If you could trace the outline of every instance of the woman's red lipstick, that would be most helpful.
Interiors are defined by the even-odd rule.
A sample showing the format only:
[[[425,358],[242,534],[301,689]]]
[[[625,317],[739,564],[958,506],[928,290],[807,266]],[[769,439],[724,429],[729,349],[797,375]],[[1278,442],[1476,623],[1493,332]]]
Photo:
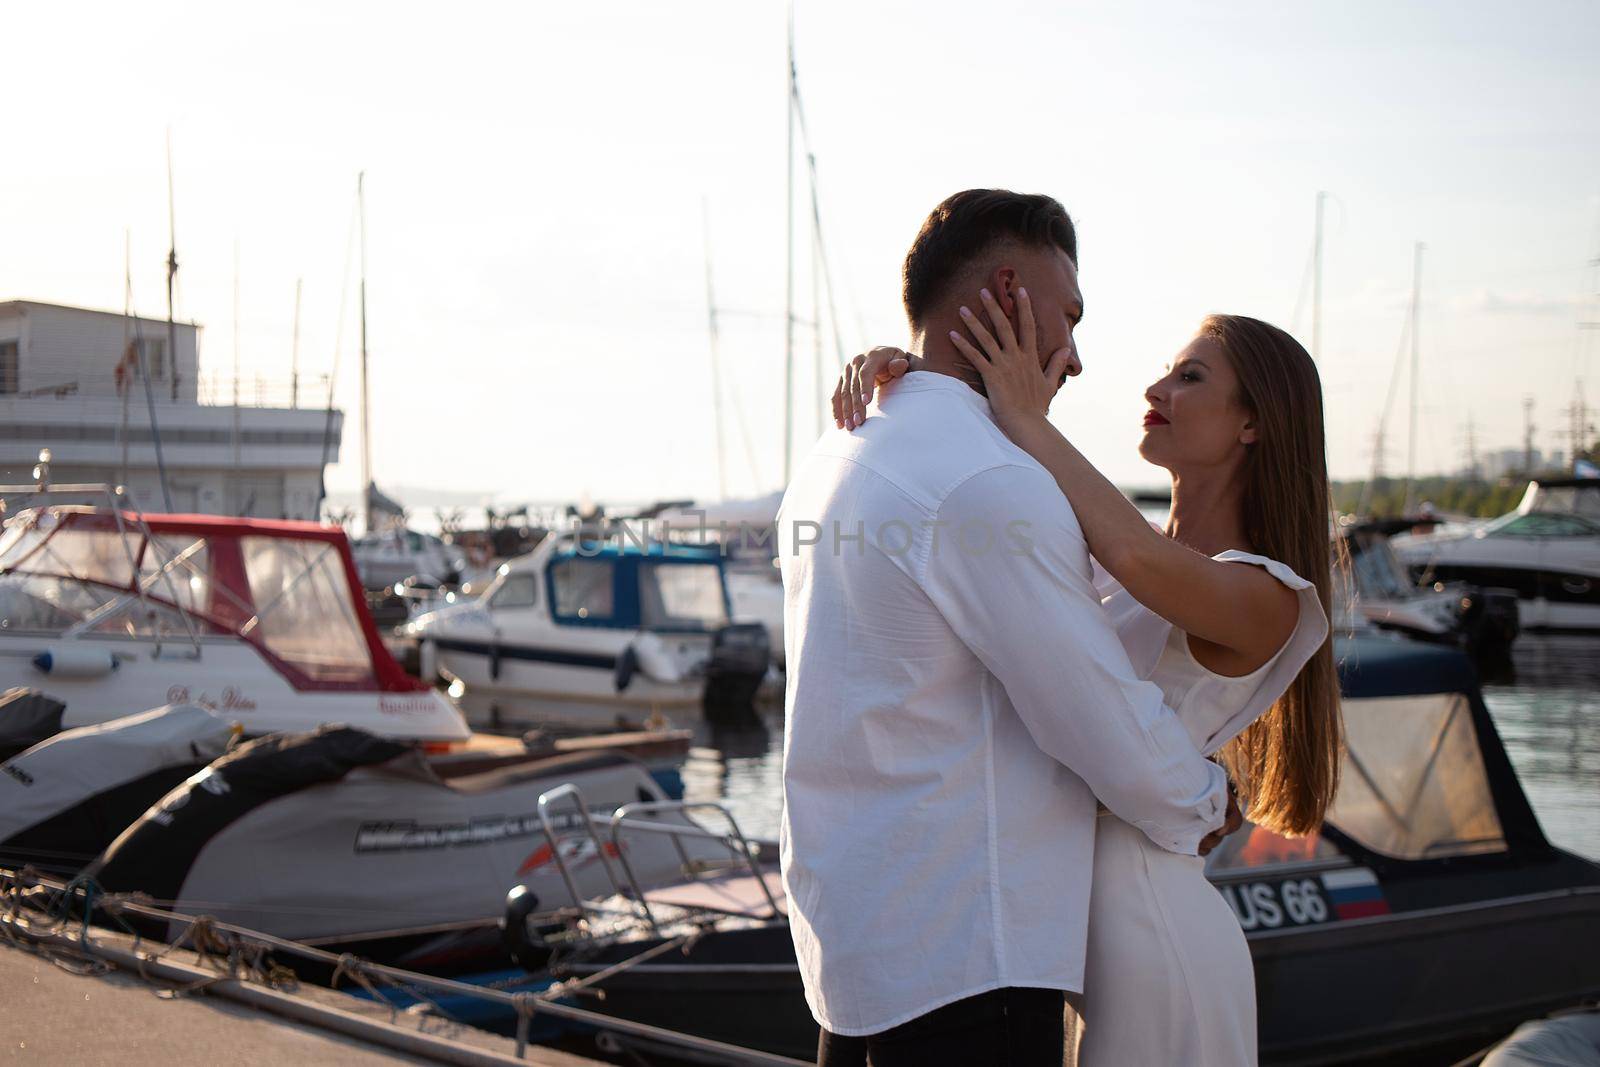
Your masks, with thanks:
[[[1153,408],[1146,413],[1142,423],[1146,427],[1169,425],[1169,420],[1157,412]]]

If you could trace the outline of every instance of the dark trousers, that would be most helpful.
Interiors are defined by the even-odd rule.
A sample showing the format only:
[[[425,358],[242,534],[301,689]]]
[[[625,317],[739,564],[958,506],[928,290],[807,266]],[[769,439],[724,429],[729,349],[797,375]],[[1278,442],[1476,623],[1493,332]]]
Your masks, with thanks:
[[[818,1051],[818,1067],[1061,1067],[1063,1062],[1065,994],[1059,990],[1014,987],[995,990],[951,1003],[887,1031],[862,1037],[844,1037],[822,1030]]]

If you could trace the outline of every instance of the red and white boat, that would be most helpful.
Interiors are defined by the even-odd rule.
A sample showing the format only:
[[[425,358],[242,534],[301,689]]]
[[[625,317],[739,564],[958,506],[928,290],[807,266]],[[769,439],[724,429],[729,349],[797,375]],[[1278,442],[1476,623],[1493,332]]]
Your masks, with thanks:
[[[361,598],[361,586],[344,531],[314,523],[178,514],[142,514],[113,507],[50,505],[24,510],[10,519],[0,537],[0,691],[16,686],[39,688],[66,703],[63,728],[99,723],[169,704],[198,703],[238,722],[249,735],[313,729],[339,722],[384,737],[436,742],[465,741],[470,729],[446,696],[405,673],[383,645]]]

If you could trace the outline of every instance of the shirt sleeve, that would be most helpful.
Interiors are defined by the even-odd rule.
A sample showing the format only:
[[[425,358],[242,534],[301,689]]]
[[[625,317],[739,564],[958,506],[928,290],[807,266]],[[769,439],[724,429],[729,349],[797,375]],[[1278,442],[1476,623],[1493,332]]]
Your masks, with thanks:
[[[1018,465],[992,468],[969,478],[946,497],[922,544],[922,586],[958,636],[998,679],[1039,748],[1080,776],[1108,809],[1146,834],[1155,844],[1176,853],[1196,854],[1200,839],[1223,823],[1227,796],[1224,770],[1202,757],[1154,684],[1138,679],[1095,594],[1086,543],[1073,511],[1048,473]]]

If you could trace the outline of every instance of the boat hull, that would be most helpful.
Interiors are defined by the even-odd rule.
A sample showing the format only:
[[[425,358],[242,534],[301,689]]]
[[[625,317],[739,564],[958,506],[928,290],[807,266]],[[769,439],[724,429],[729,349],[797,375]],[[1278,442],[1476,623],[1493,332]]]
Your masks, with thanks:
[[[1249,933],[1247,938],[1255,966],[1261,1063],[1289,1066],[1431,1062],[1416,1057],[1446,1056],[1480,1047],[1526,1019],[1600,994],[1600,961],[1591,948],[1600,941],[1600,887],[1585,887],[1465,905]],[[787,926],[777,925],[707,934],[685,951],[622,970],[602,983],[607,995],[594,1005],[598,1011],[798,1058],[814,1055],[818,1030],[806,1006]],[[588,977],[649,947],[650,941],[615,946],[565,970],[573,977]]]
[[[440,741],[463,741],[470,733],[462,717],[443,695],[435,691],[391,692],[333,689],[297,690],[248,643],[230,637],[200,637],[194,645],[184,639],[160,645],[146,639],[85,635],[66,642],[54,635],[0,634],[0,691],[19,686],[38,688],[66,704],[63,728],[91,725],[171,704],[196,703],[240,723],[252,735],[310,730],[329,722],[347,723],[379,736]],[[94,676],[75,676],[41,670],[33,661],[43,652],[68,644],[116,663],[113,670]]]

